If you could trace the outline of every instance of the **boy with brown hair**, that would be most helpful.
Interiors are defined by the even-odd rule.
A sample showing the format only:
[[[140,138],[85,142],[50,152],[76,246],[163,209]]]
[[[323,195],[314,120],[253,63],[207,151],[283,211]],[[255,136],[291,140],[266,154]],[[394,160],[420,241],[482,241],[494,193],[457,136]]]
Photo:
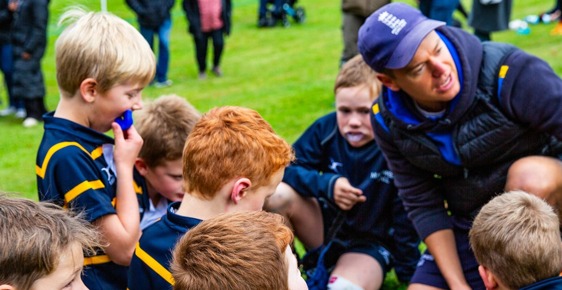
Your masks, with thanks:
[[[176,95],[164,95],[149,103],[136,116],[136,127],[144,142],[138,157],[135,162],[135,189],[140,198],[142,215],[140,225],[141,231],[165,214],[169,203],[181,200],[184,194],[182,174],[182,153],[186,138],[200,117],[200,113],[186,100]]]
[[[293,145],[297,161],[286,168],[283,180],[264,208],[284,215],[294,228],[296,235],[310,251],[330,242],[324,238],[337,216],[345,215],[342,225],[334,237],[343,243],[343,250],[335,255],[336,262],[332,271],[328,289],[379,289],[386,274],[393,266],[400,281],[407,283],[413,273],[420,254],[418,249],[419,239],[407,217],[393,183],[393,175],[375,141],[370,118],[370,109],[382,86],[371,69],[358,54],[346,63],[337,76],[334,88],[336,111],[322,117],[309,127]]]
[[[166,214],[162,219],[145,229],[133,257],[129,271],[129,290],[146,289],[172,289],[174,281],[169,269],[171,258],[171,251],[180,237],[202,220],[210,219],[220,214],[230,212],[261,210],[265,199],[273,193],[283,176],[284,169],[293,159],[291,148],[256,111],[247,108],[226,106],[212,109],[202,116],[187,138],[183,153],[183,178],[186,192],[181,202],[171,203]]]
[[[562,266],[562,247],[558,216],[550,205],[538,197],[525,192],[516,190],[499,195],[484,205],[474,220],[472,227],[469,233],[470,245],[479,264],[479,272],[487,289],[509,290],[522,289],[562,289],[562,277],[559,277]]]
[[[284,223],[283,217],[279,215],[262,211],[223,214],[202,222],[184,235],[177,244],[173,254],[173,259],[171,267],[175,283],[173,290],[224,289],[252,289],[303,290],[308,289],[298,269],[296,258],[290,247],[293,239],[293,233]]]
[[[136,244],[140,236],[139,221],[139,206],[133,184],[133,169],[135,160],[142,146],[142,139],[133,126],[124,131],[115,120],[128,110],[133,111],[142,108],[141,91],[153,78],[155,67],[154,56],[149,46],[137,30],[124,20],[105,12],[90,12],[74,9],[63,14],[60,22],[75,21],[60,34],[55,46],[57,81],[61,97],[55,112],[46,114],[44,120],[44,134],[37,154],[36,169],[39,200],[47,200],[76,211],[84,212],[85,219],[95,225],[101,233],[104,246],[96,254],[85,259],[84,283],[91,289],[126,289],[127,269]],[[112,128],[114,139],[104,134]]]
[[[81,276],[84,257],[83,252],[94,252],[94,248],[98,246],[98,234],[89,223],[72,213],[64,210],[59,206],[49,203],[36,202],[27,199],[10,197],[0,193],[0,258],[0,290],[79,289],[85,289]]]

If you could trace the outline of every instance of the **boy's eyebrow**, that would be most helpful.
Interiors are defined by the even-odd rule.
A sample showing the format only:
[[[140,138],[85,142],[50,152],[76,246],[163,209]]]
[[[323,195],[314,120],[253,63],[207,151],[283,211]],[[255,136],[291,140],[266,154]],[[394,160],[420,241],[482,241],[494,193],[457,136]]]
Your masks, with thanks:
[[[79,265],[74,271],[72,274],[71,273],[65,281],[64,279],[64,283],[65,285],[73,281],[77,275],[81,275],[81,273],[83,270],[83,266],[81,265]]]

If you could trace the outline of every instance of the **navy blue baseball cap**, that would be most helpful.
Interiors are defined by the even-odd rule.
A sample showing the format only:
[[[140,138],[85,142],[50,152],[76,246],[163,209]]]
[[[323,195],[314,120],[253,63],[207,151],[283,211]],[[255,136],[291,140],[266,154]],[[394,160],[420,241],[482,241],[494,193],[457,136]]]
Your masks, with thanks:
[[[366,63],[376,71],[380,72],[384,69],[399,69],[405,67],[412,59],[422,41],[430,32],[439,27],[445,25],[444,22],[433,20],[426,17],[417,9],[404,3],[395,2],[385,5],[377,10],[367,18],[365,22],[361,27],[358,34],[358,48]]]

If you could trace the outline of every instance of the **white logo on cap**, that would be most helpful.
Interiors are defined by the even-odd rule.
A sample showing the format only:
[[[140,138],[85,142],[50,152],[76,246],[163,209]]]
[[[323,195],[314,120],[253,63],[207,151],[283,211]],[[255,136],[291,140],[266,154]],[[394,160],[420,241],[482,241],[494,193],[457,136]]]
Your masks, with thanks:
[[[386,10],[379,15],[378,20],[379,21],[386,25],[391,29],[391,33],[395,35],[398,35],[401,30],[407,25],[407,23],[404,19],[400,19],[393,15],[394,14],[388,13]]]

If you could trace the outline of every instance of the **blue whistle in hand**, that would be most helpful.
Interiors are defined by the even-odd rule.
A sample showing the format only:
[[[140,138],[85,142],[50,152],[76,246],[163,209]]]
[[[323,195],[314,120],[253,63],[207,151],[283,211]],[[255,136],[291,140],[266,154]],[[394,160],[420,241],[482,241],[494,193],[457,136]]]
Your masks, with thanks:
[[[124,131],[130,128],[133,124],[133,120],[132,111],[130,110],[126,110],[121,116],[115,119],[115,122],[119,124],[122,130]]]

